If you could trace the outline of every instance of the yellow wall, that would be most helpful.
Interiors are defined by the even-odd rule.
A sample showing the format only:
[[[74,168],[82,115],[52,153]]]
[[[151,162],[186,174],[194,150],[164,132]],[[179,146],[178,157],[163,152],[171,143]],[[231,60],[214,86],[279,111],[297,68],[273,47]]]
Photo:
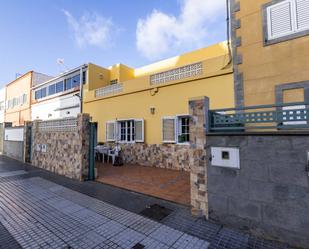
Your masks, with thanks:
[[[111,73],[110,80],[114,80],[117,79],[119,83],[120,82],[126,81],[134,78],[134,69],[128,67],[128,66],[121,64],[117,64],[115,65],[110,67],[109,69]]]
[[[25,74],[19,78],[12,82],[6,86],[6,101],[14,98],[15,97],[19,97],[23,94],[27,94],[27,99],[26,104],[20,105],[15,107],[11,109],[7,109],[5,113],[5,122],[9,122],[13,123],[13,126],[19,126],[24,125],[24,121],[30,121],[31,119],[31,91],[32,75],[32,71]]]
[[[178,57],[179,63],[173,58],[173,63],[174,67],[167,66],[166,61],[163,61],[161,71],[197,62],[203,62],[203,75],[180,80],[154,86],[150,84],[150,78],[149,74],[160,71],[158,64],[160,63],[155,63],[152,71],[150,66],[146,67],[145,72],[140,69],[138,75],[133,79],[122,82],[123,86],[123,92],[113,95],[99,98],[95,98],[95,91],[89,91],[86,85],[84,91],[84,104],[83,109],[85,113],[89,113],[93,121],[98,123],[98,142],[105,142],[105,130],[106,122],[118,119],[129,119],[133,118],[145,120],[145,143],[150,144],[157,144],[162,143],[161,128],[162,117],[167,116],[174,116],[178,114],[189,114],[188,103],[190,98],[201,96],[209,96],[211,108],[234,107],[234,94],[232,69],[230,65],[227,65],[229,59],[226,53],[226,47],[221,44],[220,46],[212,46],[209,50],[211,56],[198,56],[194,50],[191,58],[189,53]],[[150,107],[155,107],[155,114],[150,113]],[[206,55],[207,49],[200,50]],[[216,48],[219,56],[214,56]],[[89,82],[90,86],[93,83]]]
[[[284,90],[283,93],[283,101],[284,103],[303,102],[304,100],[304,88],[295,88],[297,89]]]
[[[152,74],[159,72],[163,70],[167,70],[187,65],[196,62],[207,60],[214,58],[220,57],[224,57],[222,61],[222,65],[226,65],[229,59],[228,55],[228,51],[227,47],[226,42],[220,42],[222,43],[215,44],[211,46],[203,48],[187,53],[177,56],[161,61],[145,66],[135,69],[135,77],[139,77]]]
[[[89,90],[92,90],[98,88],[103,87],[109,84],[110,80],[110,72],[109,70],[91,63],[88,64],[88,69],[87,82],[91,82],[91,84],[87,84],[87,91],[89,86]]]
[[[275,86],[281,84],[305,81],[309,79],[309,36],[294,39],[267,46],[263,46],[262,11],[262,5],[271,1],[269,0],[256,0],[252,1],[244,0],[240,0],[240,11],[236,13],[236,19],[241,19],[241,28],[237,30],[237,36],[241,37],[242,45],[236,53],[243,55],[243,64],[239,66],[239,72],[244,74],[244,102],[246,106],[250,105],[271,104],[275,103]]]

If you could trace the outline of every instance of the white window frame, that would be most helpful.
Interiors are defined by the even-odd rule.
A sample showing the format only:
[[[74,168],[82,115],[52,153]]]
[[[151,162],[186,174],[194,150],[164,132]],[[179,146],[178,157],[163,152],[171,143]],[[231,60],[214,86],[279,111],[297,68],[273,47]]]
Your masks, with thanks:
[[[130,118],[128,119],[119,119],[111,121],[107,121],[106,124],[106,141],[111,142],[117,142],[125,144],[137,143],[142,143],[144,142],[145,132],[144,119],[138,119]],[[131,121],[133,125],[132,127],[131,125],[131,141],[128,141],[127,138],[127,133],[126,136],[126,140],[121,140],[121,122],[128,122]],[[114,125],[114,139],[108,139],[107,132],[107,125],[111,123],[115,124]],[[142,132],[141,136],[143,138],[139,140],[137,139],[136,138],[136,122],[142,122]]]
[[[161,122],[162,138],[162,142],[165,143],[177,143],[177,139],[176,136],[177,136],[176,132],[176,128],[177,124],[176,121],[176,117],[174,116],[164,116],[163,118],[162,116]],[[173,118],[174,122],[174,134],[175,140],[164,140],[164,120],[167,120],[165,119],[172,120]]]
[[[181,128],[180,130],[181,121],[180,123],[181,118],[188,117],[190,118],[190,115],[188,114],[178,114],[174,116],[166,116],[162,117],[162,142],[165,143],[172,143],[180,145],[188,145],[191,143],[189,142],[179,142],[178,136],[181,135],[180,132]],[[174,141],[170,140],[164,140],[164,134],[163,136],[164,130],[163,121],[166,119],[174,119],[174,135],[175,139]]]
[[[144,141],[144,135],[145,137],[144,130],[145,128],[144,123],[144,119],[136,119],[134,120],[135,126],[135,142],[138,143],[143,143]],[[136,140],[136,122],[141,122],[142,126],[142,133],[141,135],[142,139],[138,140],[137,138]]]
[[[307,27],[302,28],[298,28],[297,21],[297,9],[296,0],[286,0],[266,7],[267,21],[267,40],[270,41],[280,38],[282,38],[299,33],[309,30],[309,26]],[[291,5],[291,19],[292,31],[289,31],[283,34],[277,35],[272,35],[272,31],[271,26],[272,28],[271,21],[271,11],[274,7],[275,8],[288,3],[292,4]]]
[[[134,119],[125,119],[121,120],[117,120],[116,124],[117,134],[116,133],[117,138],[117,142],[127,144],[135,143],[135,127],[135,123]],[[121,123],[122,123],[124,122],[126,123],[125,132],[125,140],[121,140]],[[134,126],[131,126],[130,131],[131,141],[128,141],[127,138],[127,122],[132,122],[132,123]],[[134,140],[133,138],[134,136]]]
[[[190,115],[186,114],[181,114],[183,115],[176,115],[176,138],[177,144],[184,145],[189,145],[190,143],[190,141],[183,142],[179,142],[179,137],[181,134],[181,119],[184,118],[190,118]],[[189,131],[189,137],[190,135],[190,129]],[[189,130],[190,128],[190,123],[189,125]]]
[[[106,124],[106,141],[109,142],[114,142],[116,139],[117,134],[116,133],[116,121],[107,121]],[[114,124],[114,137],[112,139],[108,137],[108,124]]]

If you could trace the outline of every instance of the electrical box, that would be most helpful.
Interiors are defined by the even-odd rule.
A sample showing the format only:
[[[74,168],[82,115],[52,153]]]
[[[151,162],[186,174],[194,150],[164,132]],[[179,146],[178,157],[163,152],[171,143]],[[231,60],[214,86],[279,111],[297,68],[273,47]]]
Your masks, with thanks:
[[[240,169],[239,149],[240,148],[232,147],[211,147],[211,165],[213,166],[231,168]]]

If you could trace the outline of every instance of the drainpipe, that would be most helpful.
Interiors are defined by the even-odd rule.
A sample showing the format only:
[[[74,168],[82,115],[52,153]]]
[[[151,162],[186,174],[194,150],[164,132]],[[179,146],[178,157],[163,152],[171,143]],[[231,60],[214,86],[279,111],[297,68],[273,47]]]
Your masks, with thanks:
[[[226,17],[227,31],[227,41],[229,57],[229,61],[227,65],[229,65],[231,63],[232,59],[231,42],[231,24],[230,19],[231,21],[230,14],[231,14],[230,9],[230,0],[226,0],[226,11],[227,19]]]
[[[83,113],[83,70],[86,69],[85,73],[87,74],[88,66],[85,64],[81,66],[80,69],[80,91],[78,96],[80,100],[80,113]],[[86,76],[87,78],[87,75]]]

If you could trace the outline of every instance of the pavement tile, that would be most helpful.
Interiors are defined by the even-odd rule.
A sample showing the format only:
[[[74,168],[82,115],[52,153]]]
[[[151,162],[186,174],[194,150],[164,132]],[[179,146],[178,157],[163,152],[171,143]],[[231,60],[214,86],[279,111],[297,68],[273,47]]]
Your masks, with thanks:
[[[64,248],[71,244],[78,248],[130,248],[138,243],[148,248],[169,248],[173,249],[180,248],[225,248],[269,249],[290,248],[284,245],[259,239],[234,230],[223,228],[219,225],[205,220],[192,217],[188,207],[106,185],[93,182],[80,182],[65,178],[0,156],[0,173],[27,169],[27,174],[20,174],[16,175],[6,174],[6,177],[0,177],[0,248],[50,248]],[[171,214],[158,223],[138,215],[145,207],[157,204],[172,210]],[[210,246],[207,241],[211,242]]]
[[[184,234],[181,232],[166,226],[162,226],[149,235],[150,237],[169,246],[171,246]]]

